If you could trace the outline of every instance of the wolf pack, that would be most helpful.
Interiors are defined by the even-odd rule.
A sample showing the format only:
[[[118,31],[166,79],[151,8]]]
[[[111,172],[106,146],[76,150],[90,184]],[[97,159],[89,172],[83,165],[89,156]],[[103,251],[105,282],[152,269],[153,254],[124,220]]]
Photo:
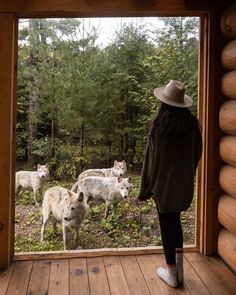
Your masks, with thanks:
[[[107,218],[112,208],[115,213],[117,206],[120,202],[128,197],[132,187],[131,178],[123,178],[127,171],[126,160],[120,161],[115,160],[113,167],[101,169],[91,169],[83,171],[78,177],[71,189],[63,188],[65,187],[55,186],[47,189],[42,198],[42,211],[41,242],[44,242],[45,229],[50,216],[52,216],[53,229],[55,234],[57,233],[57,224],[62,223],[62,230],[64,249],[68,249],[68,230],[70,227],[73,231],[73,247],[75,250],[78,246],[78,235],[79,229],[83,221],[89,213],[90,201],[101,201],[105,202],[105,207],[104,218]],[[39,164],[36,171],[16,171],[15,184],[16,197],[18,197],[19,190],[22,188],[31,189],[33,193],[35,204],[38,205],[38,195],[41,195],[41,190],[49,175],[49,166]]]

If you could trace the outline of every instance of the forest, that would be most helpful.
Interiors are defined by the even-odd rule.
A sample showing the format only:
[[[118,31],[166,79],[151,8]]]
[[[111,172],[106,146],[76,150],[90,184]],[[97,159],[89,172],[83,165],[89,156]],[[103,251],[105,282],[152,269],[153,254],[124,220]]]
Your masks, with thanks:
[[[146,138],[150,122],[159,105],[153,94],[154,88],[167,84],[170,79],[175,79],[184,82],[186,86],[186,92],[194,98],[193,113],[197,111],[198,32],[199,22],[198,18],[174,17],[160,19],[164,24],[163,28],[154,30],[147,21],[137,25],[135,23],[123,24],[114,34],[112,41],[104,47],[98,46],[97,41],[99,34],[99,29],[91,25],[89,29],[84,28],[83,19],[31,19],[19,31],[18,76],[17,97],[17,126],[16,131],[17,161],[17,167],[27,166],[29,168],[35,167],[38,163],[49,163],[55,179],[74,179],[81,171],[90,167],[110,167],[115,159],[119,160],[126,159],[130,170],[140,170],[146,143]]]
[[[133,187],[129,201],[121,204],[116,215],[112,215],[108,220],[102,220],[103,205],[94,204],[91,208],[91,214],[82,227],[80,242],[83,248],[161,245],[155,207],[152,201],[142,205],[137,205],[136,199],[148,131],[152,119],[158,108],[158,103],[152,92],[155,88],[167,84],[170,79],[181,80],[185,85],[187,94],[192,96],[194,103],[190,110],[197,116],[198,55],[199,51],[199,17],[159,17],[155,20],[162,23],[161,27],[149,23],[149,17],[129,22],[121,22],[108,43],[100,45],[99,40],[102,30],[91,21],[91,25],[85,26],[85,19],[21,19],[19,25],[17,86],[16,151],[16,170],[35,170],[37,164],[49,164],[50,178],[45,189],[56,184],[69,188],[84,169],[112,167],[114,160],[126,160],[129,175],[132,179]],[[40,217],[40,208],[34,207],[32,196],[29,192],[21,192],[16,204],[16,251],[61,250],[61,237],[54,239],[50,230],[46,239],[54,241],[39,245]],[[195,198],[191,208],[183,215],[182,219],[186,232],[185,243],[190,244],[194,243],[195,227]]]

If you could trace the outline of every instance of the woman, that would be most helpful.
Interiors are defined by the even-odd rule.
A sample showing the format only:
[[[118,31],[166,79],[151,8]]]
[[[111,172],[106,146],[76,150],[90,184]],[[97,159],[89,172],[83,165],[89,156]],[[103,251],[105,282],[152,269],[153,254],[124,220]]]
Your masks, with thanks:
[[[139,200],[144,201],[152,197],[155,201],[159,217],[162,241],[167,267],[165,268],[161,267],[157,269],[157,275],[173,288],[183,283],[183,235],[180,217],[181,211],[187,210],[190,206],[193,197],[194,189],[194,179],[198,163],[201,156],[202,148],[202,139],[198,120],[193,116],[188,108],[192,105],[192,100],[185,92],[184,85],[178,81],[172,80],[164,87],[154,89],[154,94],[161,102],[159,110],[151,125],[142,172]]]

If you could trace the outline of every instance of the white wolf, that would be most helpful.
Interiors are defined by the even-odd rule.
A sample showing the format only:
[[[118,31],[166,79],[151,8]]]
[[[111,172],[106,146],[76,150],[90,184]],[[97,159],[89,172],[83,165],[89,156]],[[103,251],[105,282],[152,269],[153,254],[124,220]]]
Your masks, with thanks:
[[[39,204],[37,202],[37,194],[41,189],[43,185],[49,174],[49,171],[48,164],[44,165],[37,164],[37,171],[20,171],[16,172],[15,183],[15,188],[16,196],[18,193],[18,188],[21,187],[25,188],[29,188],[33,190],[34,200],[35,200],[35,204]]]
[[[108,177],[90,176],[85,178],[77,180],[77,184],[78,190],[83,192],[85,197],[87,200],[92,199],[97,200],[101,200],[105,201],[105,211],[104,218],[107,218],[112,203],[115,210],[120,201],[127,198],[130,190],[131,190],[132,186],[129,178],[113,177]]]
[[[79,175],[77,180],[79,180],[86,177],[91,176],[110,177],[118,177],[126,175],[127,169],[126,161],[124,160],[120,162],[116,160],[114,162],[114,166],[110,168],[96,169],[90,169],[86,170]],[[77,191],[77,183],[75,183],[72,187],[71,191]]]
[[[78,247],[77,246],[78,240],[78,233],[79,227],[84,219],[88,215],[89,206],[82,192],[78,193],[74,193],[62,187],[57,186],[48,189],[45,193],[42,206],[42,218],[41,239],[41,243],[44,239],[45,228],[51,212],[54,218],[53,221],[54,232],[56,233],[57,229],[56,222],[62,222],[63,236],[64,249],[68,249],[68,241],[67,228],[69,227],[73,228],[74,234],[74,248]]]

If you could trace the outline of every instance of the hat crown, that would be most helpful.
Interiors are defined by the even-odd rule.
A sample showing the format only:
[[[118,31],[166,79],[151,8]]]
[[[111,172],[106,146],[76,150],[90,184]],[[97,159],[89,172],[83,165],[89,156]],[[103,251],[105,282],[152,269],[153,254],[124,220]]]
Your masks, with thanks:
[[[170,80],[170,81],[165,87],[163,91],[163,96],[167,99],[174,102],[175,103],[183,103],[184,101],[185,89],[184,84],[179,81],[174,80]]]

